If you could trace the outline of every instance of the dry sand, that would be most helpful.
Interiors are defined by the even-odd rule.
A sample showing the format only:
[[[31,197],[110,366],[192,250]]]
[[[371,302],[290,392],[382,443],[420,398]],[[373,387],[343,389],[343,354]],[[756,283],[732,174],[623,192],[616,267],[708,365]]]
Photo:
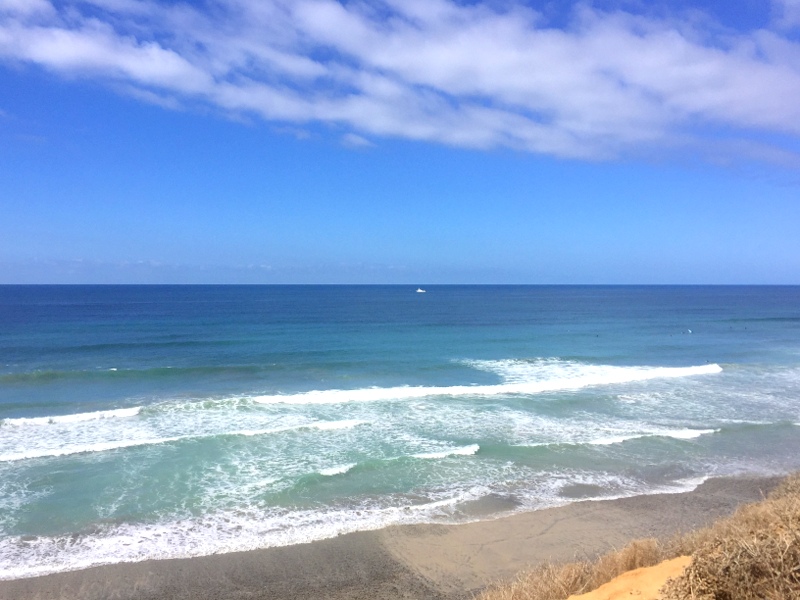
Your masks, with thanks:
[[[659,600],[659,592],[669,579],[680,576],[692,560],[690,556],[685,556],[665,561],[655,566],[641,568],[626,572],[593,591],[583,594],[570,596],[567,600],[632,600]]]
[[[197,558],[113,565],[28,579],[0,582],[0,600],[161,600],[172,599],[215,600],[290,600],[315,598],[337,600],[452,600],[472,597],[475,592],[496,581],[512,577],[521,569],[545,561],[593,558],[637,538],[666,536],[708,524],[717,518],[731,514],[739,504],[759,500],[778,483],[779,478],[727,478],[709,480],[692,492],[584,502],[488,521],[459,525],[427,525],[392,527],[380,531],[355,533],[308,544]]]

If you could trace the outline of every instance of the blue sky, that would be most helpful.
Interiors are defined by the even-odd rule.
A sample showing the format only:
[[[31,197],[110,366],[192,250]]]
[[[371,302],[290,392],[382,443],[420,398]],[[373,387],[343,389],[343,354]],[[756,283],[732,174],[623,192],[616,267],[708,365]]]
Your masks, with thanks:
[[[419,0],[205,0],[0,0],[0,283],[800,283],[800,0],[544,2]]]

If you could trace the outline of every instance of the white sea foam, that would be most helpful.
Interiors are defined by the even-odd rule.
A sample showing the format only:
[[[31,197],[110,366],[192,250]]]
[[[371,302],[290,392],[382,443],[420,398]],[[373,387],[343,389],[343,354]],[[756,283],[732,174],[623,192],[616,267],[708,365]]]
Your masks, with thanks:
[[[538,425],[550,435],[530,435],[535,439],[527,439],[512,441],[511,445],[522,447],[539,447],[557,445],[579,445],[602,446],[619,444],[633,440],[652,438],[669,438],[687,440],[719,432],[719,429],[698,429],[688,428],[672,429],[655,426],[649,426],[645,423],[608,422],[602,423],[589,420],[570,420],[565,419],[558,421],[544,421]],[[523,434],[521,437],[530,437]]]
[[[60,537],[39,536],[31,538],[7,537],[0,540],[0,581],[81,569],[99,565],[126,562],[138,562],[151,559],[183,558],[305,543],[346,533],[379,529],[390,525],[428,522],[442,516],[452,515],[452,507],[469,497],[465,494],[420,504],[320,511],[229,511],[192,519],[143,524],[122,524],[108,527],[91,535]]]
[[[8,537],[0,539],[0,581],[81,569],[99,565],[142,561],[152,559],[184,558],[306,543],[356,531],[374,530],[398,524],[463,521],[466,517],[458,512],[459,505],[492,494],[491,489],[478,485],[461,489],[442,496],[431,495],[425,503],[393,502],[386,497],[382,505],[292,511],[241,507],[233,510],[225,510],[187,519],[167,519],[153,523],[125,523],[100,526],[87,535]],[[637,488],[635,483],[614,475],[542,472],[530,479],[538,482],[535,493],[523,494],[520,510],[532,510],[567,504],[573,500],[558,495],[564,485],[579,483],[596,485],[603,490],[602,498],[617,498],[642,493],[677,493],[696,488],[705,478],[687,479],[647,490]]]
[[[647,434],[633,434],[627,435],[612,436],[595,439],[587,443],[590,445],[612,445],[622,443],[626,441],[637,439],[641,439],[647,437],[651,437]]]
[[[702,436],[719,432],[719,429],[704,429],[700,430],[690,429],[682,429],[684,430],[667,431],[659,432],[654,435],[666,437],[670,437],[678,439],[694,439]]]
[[[446,458],[450,456],[467,456],[476,454],[480,448],[479,444],[474,444],[469,446],[449,449],[441,451],[435,452],[414,454],[413,457],[420,459],[439,459]]]
[[[354,419],[349,420],[335,421],[322,421],[309,424],[308,427],[312,427],[323,431],[327,431],[353,428],[367,423],[366,421]]]
[[[128,440],[120,440],[109,442],[102,442],[77,446],[69,446],[58,448],[49,448],[35,449],[14,453],[9,453],[0,455],[0,462],[12,462],[31,459],[50,457],[59,457],[77,454],[87,453],[102,452],[119,449],[139,446],[163,444],[180,440],[185,438],[179,437],[163,438]]]
[[[368,422],[361,420],[349,419],[351,420],[333,421],[318,421],[305,423],[298,425],[285,426],[274,428],[251,430],[234,430],[226,432],[210,432],[206,435],[199,435],[185,436],[185,438],[189,438],[212,437],[217,435],[240,436],[252,437],[305,429],[316,429],[322,431],[332,431],[353,428]]]
[[[352,464],[341,465],[319,470],[319,473],[324,476],[333,476],[347,473],[349,471],[356,466],[356,463],[350,463]]]
[[[136,416],[141,412],[141,407],[129,408],[64,415],[40,417],[28,418],[15,418],[3,419],[0,423],[5,426],[43,426],[57,424],[78,423],[103,419],[122,418],[127,418]]]
[[[680,429],[678,430],[655,430],[644,433],[636,433],[625,435],[612,436],[595,439],[588,443],[592,445],[611,445],[625,442],[630,440],[647,438],[652,437],[666,437],[684,440],[693,439],[720,431],[716,429],[704,429],[700,430],[694,429]]]
[[[523,360],[516,359],[496,360],[475,360],[463,361],[469,366],[481,370],[495,373],[501,377],[505,383],[560,382],[577,381],[585,385],[585,382],[592,381],[587,385],[598,385],[623,383],[661,378],[669,378],[718,373],[723,369],[717,364],[712,364],[684,367],[629,366],[597,365],[555,358]]]
[[[294,394],[265,395],[253,397],[254,401],[263,404],[331,404],[415,399],[434,396],[468,396],[487,397],[501,395],[526,395],[557,391],[580,389],[585,387],[628,383],[657,379],[686,377],[721,373],[722,368],[716,364],[687,367],[622,367],[602,365],[588,365],[565,361],[548,361],[531,369],[529,373],[533,378],[525,381],[519,372],[515,371],[509,382],[492,385],[420,386],[406,386],[383,388],[376,387],[347,390],[340,389],[318,390]],[[476,361],[469,364],[488,370],[492,369],[502,374],[506,372],[506,363],[517,363],[528,364],[523,361]]]
[[[103,452],[140,446],[151,446],[187,440],[221,436],[238,436],[253,437],[307,429],[315,429],[325,431],[333,431],[352,428],[365,423],[365,421],[351,419],[339,421],[318,421],[280,427],[261,429],[231,430],[219,430],[181,435],[160,437],[132,437],[133,432],[127,432],[130,438],[88,442],[83,440],[70,444],[64,444],[61,440],[48,437],[39,438],[33,442],[39,446],[12,451],[8,451],[9,446],[19,447],[23,445],[23,440],[0,440],[0,448],[6,447],[6,452],[0,454],[0,463],[42,458],[60,457],[79,454]],[[17,444],[9,443],[13,441]]]

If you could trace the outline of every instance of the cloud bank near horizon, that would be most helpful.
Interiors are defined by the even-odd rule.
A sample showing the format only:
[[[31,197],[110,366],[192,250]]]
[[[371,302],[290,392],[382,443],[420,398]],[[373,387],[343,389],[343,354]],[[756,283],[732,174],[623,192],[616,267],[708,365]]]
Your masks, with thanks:
[[[204,104],[230,115],[298,126],[331,125],[349,147],[368,146],[381,137],[394,137],[478,149],[502,147],[563,158],[603,160],[639,153],[671,152],[688,148],[719,157],[736,154],[791,166],[800,166],[800,154],[795,150],[800,131],[800,45],[796,40],[800,21],[800,1],[774,0],[769,26],[747,31],[732,30],[699,12],[668,16],[599,9],[588,3],[575,3],[557,28],[548,16],[516,1],[462,4],[448,0],[348,0],[209,0],[198,5],[164,0],[0,0],[0,62],[36,66],[64,77],[98,79],[142,100],[174,108]]]

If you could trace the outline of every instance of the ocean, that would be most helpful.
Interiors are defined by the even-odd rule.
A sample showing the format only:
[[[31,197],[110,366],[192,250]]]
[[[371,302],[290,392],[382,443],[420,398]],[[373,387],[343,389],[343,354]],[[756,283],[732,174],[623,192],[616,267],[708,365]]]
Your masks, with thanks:
[[[396,524],[465,522],[585,500],[690,490],[711,476],[782,474],[800,468],[800,287],[608,286],[428,286],[423,294],[413,286],[0,286],[0,579],[13,579],[110,563],[205,555],[298,543]]]

